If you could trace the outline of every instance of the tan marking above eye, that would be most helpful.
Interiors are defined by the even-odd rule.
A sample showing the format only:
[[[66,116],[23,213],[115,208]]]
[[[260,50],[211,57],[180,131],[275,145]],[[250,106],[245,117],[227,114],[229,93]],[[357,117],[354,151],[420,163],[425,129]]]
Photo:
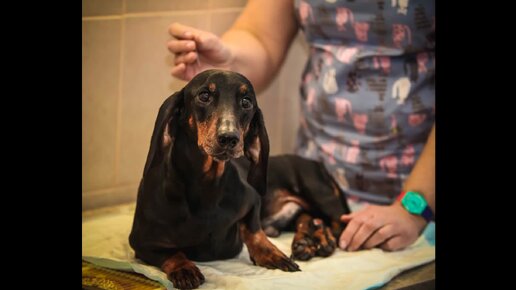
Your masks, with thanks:
[[[216,84],[214,83],[209,83],[208,89],[209,87],[210,92],[214,92],[216,89]]]
[[[242,84],[239,89],[240,91],[240,93],[246,93],[248,88],[247,89],[247,85],[243,84]]]

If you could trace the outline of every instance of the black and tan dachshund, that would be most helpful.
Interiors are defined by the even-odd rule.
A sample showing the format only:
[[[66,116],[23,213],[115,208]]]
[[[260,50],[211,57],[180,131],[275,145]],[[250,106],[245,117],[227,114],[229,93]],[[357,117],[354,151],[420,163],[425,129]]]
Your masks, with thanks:
[[[135,216],[129,241],[138,259],[162,269],[177,288],[196,288],[204,282],[204,276],[192,261],[206,261],[232,258],[238,255],[245,243],[252,261],[259,266],[287,271],[299,271],[299,266],[271,243],[262,229],[260,223],[261,196],[266,193],[269,143],[261,111],[258,107],[252,84],[241,74],[220,70],[208,70],[197,75],[180,91],[165,100],[160,109],[155,125],[142,179],[139,186]],[[245,155],[248,161],[244,179],[231,160]]]
[[[270,156],[268,166],[267,192],[262,197],[261,224],[267,236],[276,237],[283,231],[296,231],[292,244],[292,255],[295,259],[306,261],[315,256],[327,257],[333,253],[337,246],[337,240],[345,227],[345,223],[340,222],[340,215],[351,213],[343,192],[321,162],[310,160],[294,155]],[[234,162],[242,175],[251,164],[245,158],[239,158]]]
[[[321,163],[293,155],[269,156],[269,143],[261,112],[258,107],[252,85],[243,75],[227,71],[209,70],[198,75],[179,92],[168,98],[161,107],[155,125],[150,148],[139,189],[137,204],[130,242],[138,258],[150,264],[161,268],[177,288],[195,288],[204,282],[204,276],[191,260],[204,261],[232,258],[240,252],[244,242],[248,248],[251,260],[257,265],[289,271],[299,271],[299,267],[272,244],[265,235],[275,237],[285,230],[296,231],[292,245],[292,256],[299,260],[308,260],[315,256],[327,257],[336,250],[336,242],[345,225],[339,221],[339,217],[350,212],[342,191]]]

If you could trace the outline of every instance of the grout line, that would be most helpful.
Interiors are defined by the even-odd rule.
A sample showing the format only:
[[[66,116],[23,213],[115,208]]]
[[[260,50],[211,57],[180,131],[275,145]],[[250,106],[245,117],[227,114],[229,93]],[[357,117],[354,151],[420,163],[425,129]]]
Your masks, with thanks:
[[[121,15],[107,15],[105,16],[90,16],[82,17],[83,22],[84,21],[101,20],[119,20],[125,18]]]
[[[146,12],[126,13],[119,15],[88,16],[82,17],[83,21],[108,20],[122,19],[129,18],[142,18],[147,17],[166,16],[189,15],[196,15],[200,14],[203,15],[209,13],[239,12],[241,11],[243,7],[235,7],[231,8],[208,9],[196,10],[190,10],[168,11]]]
[[[82,194],[84,196],[91,196],[103,194],[107,192],[107,191],[119,189],[117,190],[126,189],[127,189],[140,186],[139,185],[139,183],[127,183],[121,185],[113,186],[102,188],[98,188],[93,190],[83,191]]]
[[[116,129],[115,152],[115,164],[114,168],[115,172],[115,185],[117,184],[120,178],[119,174],[120,164],[121,138],[122,118],[122,95],[123,87],[124,61],[124,57],[125,29],[125,21],[123,20],[121,21],[120,40],[120,49],[119,68],[118,93],[117,100]],[[123,11],[125,11],[125,1],[123,1]]]

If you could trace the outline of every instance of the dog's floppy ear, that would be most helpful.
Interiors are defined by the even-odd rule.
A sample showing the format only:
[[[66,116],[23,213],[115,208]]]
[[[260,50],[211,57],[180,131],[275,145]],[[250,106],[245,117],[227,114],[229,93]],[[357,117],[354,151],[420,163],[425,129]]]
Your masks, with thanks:
[[[184,111],[184,94],[182,90],[168,97],[161,106],[156,120],[153,133],[151,139],[151,143],[143,173],[144,177],[154,165],[164,158],[164,153],[168,151],[173,145],[176,133],[180,120],[180,116]]]
[[[263,116],[261,111],[258,107],[249,126],[249,129],[244,142],[244,149],[246,157],[250,160],[251,164],[249,168],[247,179],[248,183],[254,187],[258,192],[259,194],[264,195],[266,191],[267,181],[267,171],[269,152],[269,142],[267,132],[264,123]]]

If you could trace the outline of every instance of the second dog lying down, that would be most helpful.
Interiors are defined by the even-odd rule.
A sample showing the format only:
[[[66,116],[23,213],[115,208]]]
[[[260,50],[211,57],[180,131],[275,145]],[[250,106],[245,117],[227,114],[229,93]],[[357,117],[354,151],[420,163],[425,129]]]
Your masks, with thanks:
[[[295,234],[292,244],[292,256],[299,260],[308,260],[315,256],[330,256],[336,248],[338,238],[345,227],[344,223],[340,222],[340,215],[351,213],[344,194],[334,180],[321,163],[294,155],[280,155],[269,157],[267,188],[266,193],[262,196],[261,219],[262,226],[267,236],[276,237],[284,230],[294,230]],[[234,161],[241,175],[246,173],[250,163],[244,158],[240,158]]]

